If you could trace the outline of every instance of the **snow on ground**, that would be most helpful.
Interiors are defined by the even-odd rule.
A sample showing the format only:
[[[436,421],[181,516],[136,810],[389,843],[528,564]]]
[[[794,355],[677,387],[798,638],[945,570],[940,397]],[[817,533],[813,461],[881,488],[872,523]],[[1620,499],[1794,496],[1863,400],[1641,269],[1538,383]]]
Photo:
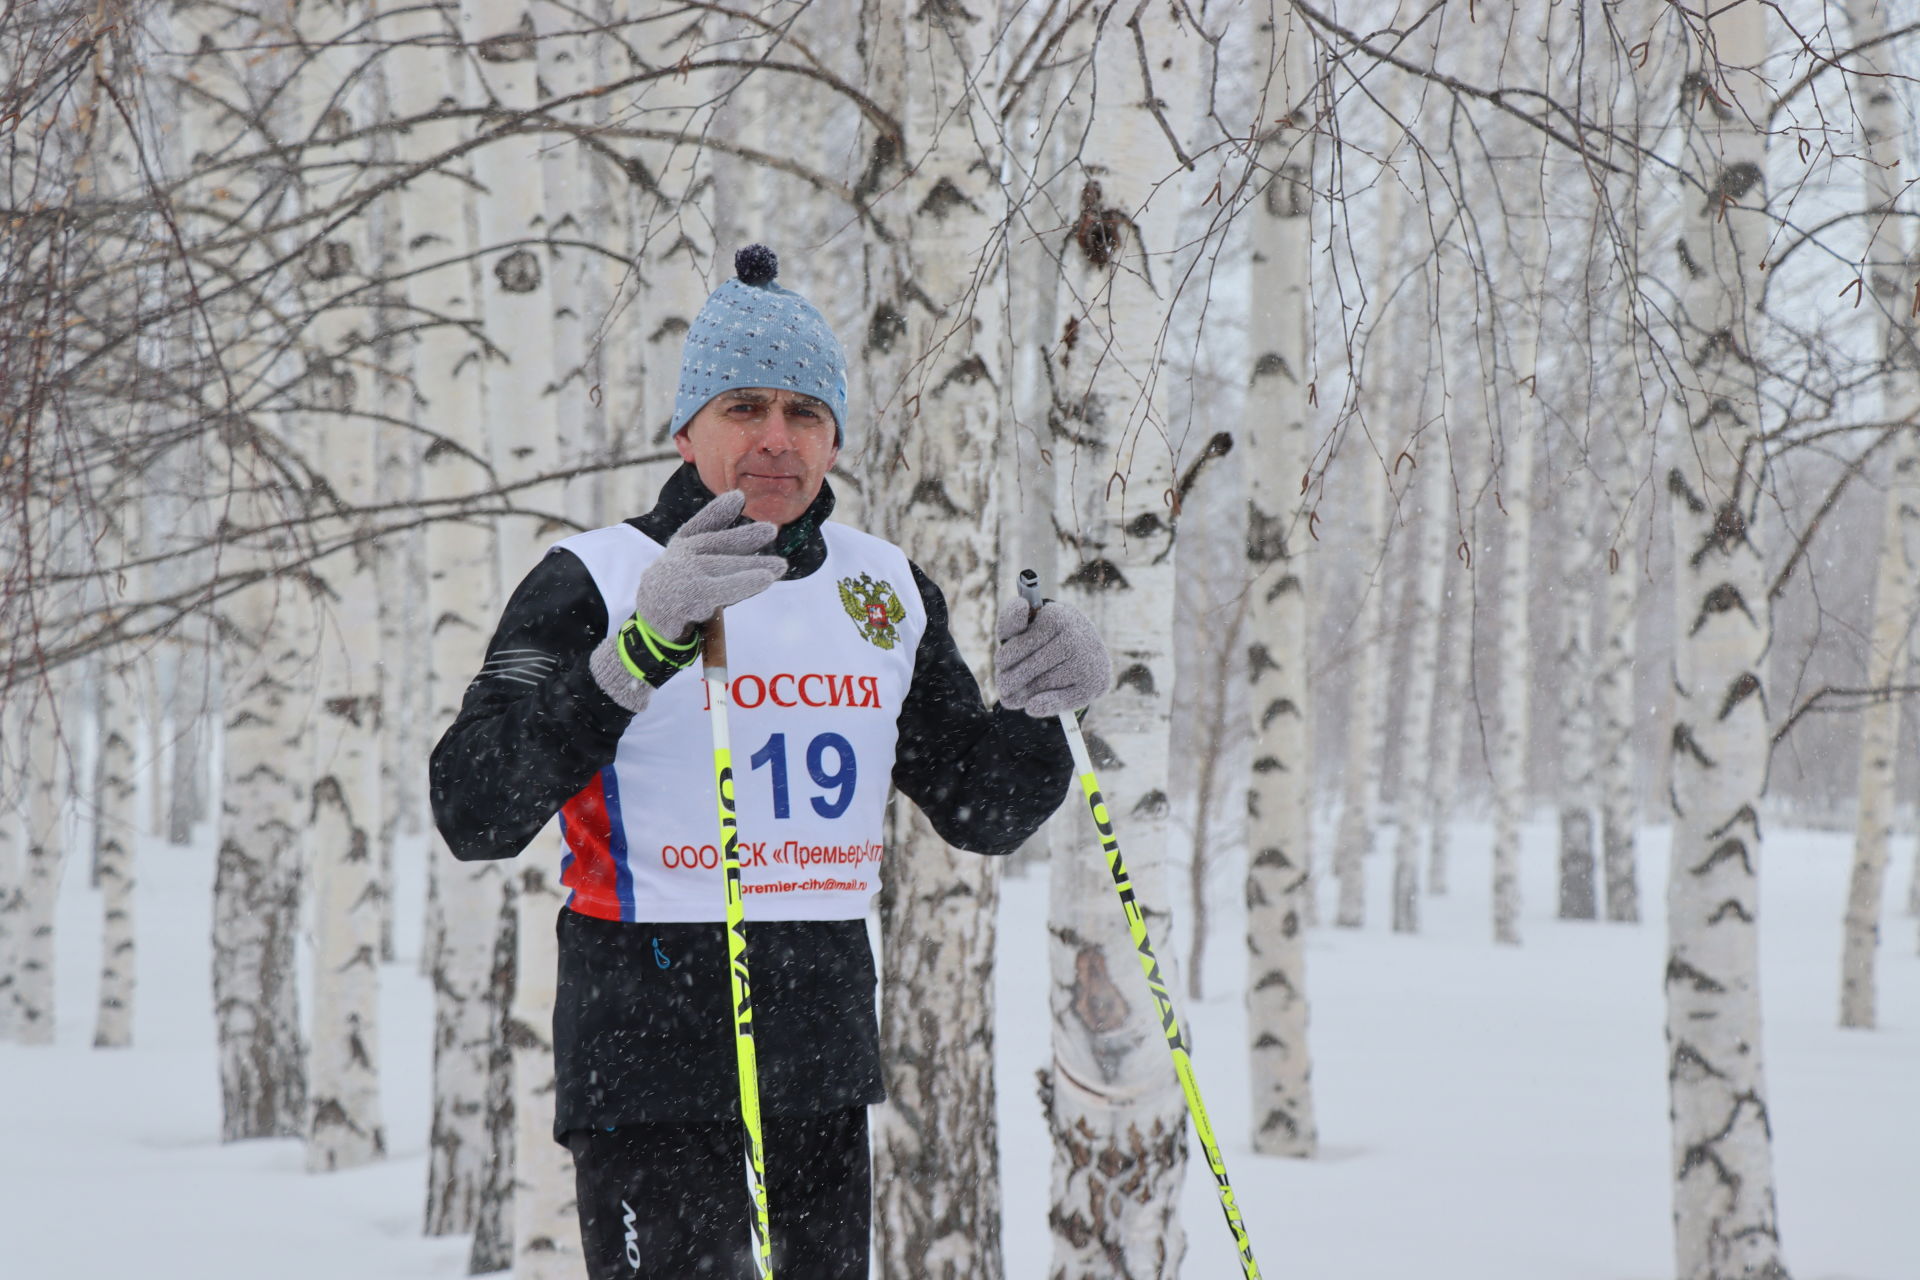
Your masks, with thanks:
[[[1266,1275],[1331,1280],[1660,1280],[1671,1275],[1661,994],[1663,833],[1645,840],[1642,881],[1650,922],[1639,927],[1556,922],[1549,828],[1529,828],[1523,948],[1497,950],[1489,940],[1487,829],[1464,823],[1456,836],[1455,893],[1424,901],[1426,932],[1414,939],[1385,931],[1387,860],[1373,857],[1370,927],[1310,935],[1309,971],[1321,1160],[1299,1163],[1250,1154],[1235,918],[1223,918],[1207,964],[1211,997],[1190,1010],[1199,1074]],[[108,1053],[90,1049],[99,906],[75,860],[61,902],[59,1043],[50,1049],[0,1045],[0,1274],[11,1280],[254,1280],[448,1280],[463,1274],[467,1241],[420,1238],[432,1000],[412,961],[418,933],[418,865],[402,886],[402,962],[386,969],[383,1034],[390,1161],[350,1173],[307,1176],[295,1141],[220,1144],[207,954],[212,856],[149,843],[140,850],[140,982],[136,1050]],[[1850,841],[1840,836],[1774,831],[1763,871],[1763,989],[1784,1243],[1796,1280],[1916,1280],[1920,1266],[1909,1222],[1920,1197],[1920,966],[1913,920],[1890,911],[1881,965],[1881,1031],[1838,1031],[1836,965]],[[1008,1274],[1018,1280],[1046,1275],[1049,1153],[1033,1082],[1046,1057],[1045,874],[1008,881],[1001,924],[999,1063]],[[1238,1276],[1210,1180],[1195,1161],[1185,1204],[1188,1278]],[[1903,862],[1888,900],[1905,901]]]

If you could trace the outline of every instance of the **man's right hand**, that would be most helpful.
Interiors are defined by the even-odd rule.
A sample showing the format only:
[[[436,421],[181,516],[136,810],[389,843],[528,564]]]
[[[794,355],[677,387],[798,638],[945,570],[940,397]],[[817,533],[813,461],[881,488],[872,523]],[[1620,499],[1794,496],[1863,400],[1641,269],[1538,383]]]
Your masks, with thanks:
[[[695,629],[722,609],[755,596],[786,575],[787,561],[764,550],[777,534],[777,527],[763,521],[736,526],[747,498],[738,490],[719,495],[683,524],[668,542],[664,552],[643,574],[636,592],[635,617],[670,651],[684,651],[686,663],[697,649]]]

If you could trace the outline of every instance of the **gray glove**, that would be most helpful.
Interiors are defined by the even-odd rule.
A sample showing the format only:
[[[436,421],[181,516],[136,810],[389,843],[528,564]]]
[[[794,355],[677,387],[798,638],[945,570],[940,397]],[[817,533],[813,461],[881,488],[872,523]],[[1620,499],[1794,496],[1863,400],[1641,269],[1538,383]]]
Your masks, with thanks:
[[[692,662],[699,651],[698,627],[722,609],[756,596],[784,576],[788,567],[784,558],[762,552],[777,534],[777,526],[762,521],[732,528],[744,508],[746,496],[738,490],[719,495],[683,524],[668,542],[664,552],[643,574],[636,591],[635,614],[596,647],[589,665],[600,686],[619,704],[636,713],[645,707],[650,691]]]
[[[1002,704],[1041,718],[1082,709],[1108,689],[1112,678],[1111,660],[1094,626],[1086,616],[1069,605],[1049,599],[1036,612],[1022,599],[1016,598],[1003,605],[995,627],[999,645],[996,661],[997,683]]]
[[[789,566],[778,556],[760,553],[776,538],[777,526],[763,521],[731,528],[744,509],[746,494],[735,490],[717,496],[673,534],[664,552],[643,574],[636,592],[635,611],[661,637],[681,643],[688,639],[692,628],[709,620],[715,612],[753,597],[783,577]]]

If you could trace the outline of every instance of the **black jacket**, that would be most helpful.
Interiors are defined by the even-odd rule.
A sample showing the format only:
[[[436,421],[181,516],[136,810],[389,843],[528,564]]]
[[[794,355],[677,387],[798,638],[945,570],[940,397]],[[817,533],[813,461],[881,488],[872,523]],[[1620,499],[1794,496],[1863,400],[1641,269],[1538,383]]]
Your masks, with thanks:
[[[512,857],[525,847],[563,805],[610,762],[632,715],[601,691],[588,668],[588,656],[610,629],[604,603],[584,565],[568,552],[546,555],[513,593],[458,717],[432,752],[431,795],[436,824],[455,856],[464,860]],[[560,955],[554,1034],[558,1088],[555,1131],[639,1121],[709,1121],[735,1114],[737,1097],[723,924],[639,924],[600,920],[563,909],[558,924]],[[940,589],[912,566],[928,619],[902,710],[892,780],[951,845],[983,854],[1008,854],[1038,828],[1063,799],[1071,766],[1058,723],[983,704],[977,684],[955,646]],[[882,1100],[872,960],[864,921],[756,923],[748,931],[762,1108],[773,1114],[812,1114]],[[689,465],[668,480],[653,511],[629,522],[661,544],[712,497]],[[825,562],[820,526],[833,509],[832,491],[824,485],[818,499],[775,542],[793,578],[806,577]]]

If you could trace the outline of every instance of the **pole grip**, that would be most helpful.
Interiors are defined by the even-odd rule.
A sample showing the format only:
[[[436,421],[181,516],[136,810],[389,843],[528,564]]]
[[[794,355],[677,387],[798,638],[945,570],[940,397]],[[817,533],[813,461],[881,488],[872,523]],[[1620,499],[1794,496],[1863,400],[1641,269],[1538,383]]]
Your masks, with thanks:
[[[726,641],[723,610],[717,610],[704,626],[701,651],[703,668],[725,670],[727,663]]]
[[[1029,606],[1029,619],[1037,613],[1043,602],[1038,575],[1032,568],[1021,570],[1018,576],[1018,593]]]

